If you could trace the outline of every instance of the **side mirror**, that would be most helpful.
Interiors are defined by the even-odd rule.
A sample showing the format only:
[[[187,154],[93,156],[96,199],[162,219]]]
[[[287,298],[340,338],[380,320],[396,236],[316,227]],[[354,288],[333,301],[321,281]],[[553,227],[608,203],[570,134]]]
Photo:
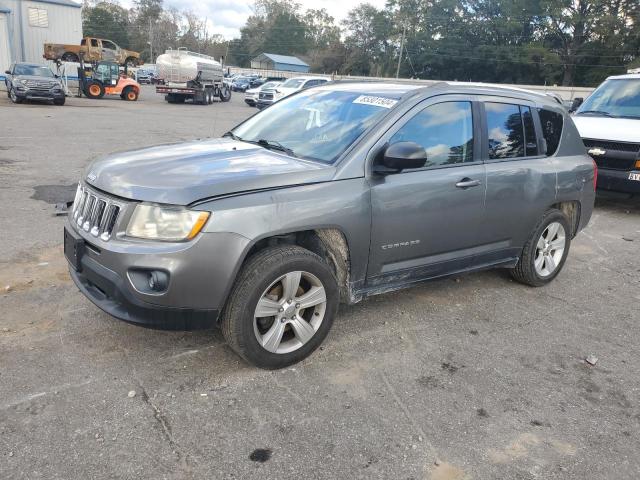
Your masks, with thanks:
[[[9,70],[5,70],[5,71],[4,73],[8,75],[11,75],[11,71]]]
[[[375,171],[381,174],[397,173],[405,169],[411,169],[420,168],[424,166],[427,160],[427,155],[425,149],[415,142],[398,142],[386,147],[382,155],[381,161],[381,165],[376,166]]]

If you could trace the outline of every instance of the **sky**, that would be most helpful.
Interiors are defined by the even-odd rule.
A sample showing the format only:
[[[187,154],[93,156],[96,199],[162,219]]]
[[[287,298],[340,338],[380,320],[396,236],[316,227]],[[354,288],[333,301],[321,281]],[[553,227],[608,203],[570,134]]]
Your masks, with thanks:
[[[195,2],[191,0],[164,0],[165,8],[174,7],[180,10],[191,10],[201,18],[206,18],[210,28],[210,33],[221,34],[227,39],[239,37],[239,30],[244,24],[247,18],[252,12],[253,0],[199,0]],[[325,8],[338,22],[345,18],[349,10],[366,1],[379,8],[384,6],[386,0],[298,0],[304,9],[311,8]],[[132,0],[126,0],[119,2],[124,6],[131,7]]]

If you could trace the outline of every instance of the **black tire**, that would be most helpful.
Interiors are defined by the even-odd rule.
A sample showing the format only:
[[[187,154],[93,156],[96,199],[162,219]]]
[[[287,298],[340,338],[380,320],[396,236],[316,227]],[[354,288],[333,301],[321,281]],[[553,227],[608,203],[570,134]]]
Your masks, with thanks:
[[[138,60],[133,57],[128,57],[125,61],[125,65],[128,67],[136,67],[138,64]]]
[[[104,85],[100,82],[93,80],[88,80],[85,85],[84,92],[87,97],[91,99],[101,99],[105,93],[105,89]]]
[[[9,97],[13,104],[18,104],[22,103],[23,99],[18,96],[13,88],[10,88],[8,92]]]
[[[563,267],[570,249],[572,231],[571,231],[569,222],[565,214],[556,209],[549,209],[543,216],[534,229],[530,237],[523,248],[520,258],[515,268],[510,270],[511,276],[517,281],[524,284],[535,287],[543,286],[549,283],[559,274]],[[560,261],[553,272],[546,276],[541,276],[536,270],[534,263],[536,258],[537,246],[538,241],[541,237],[549,225],[555,222],[560,223],[564,229],[565,235],[565,243],[563,255]]]
[[[259,252],[247,261],[240,272],[229,297],[221,321],[222,333],[230,347],[250,364],[263,369],[274,369],[283,368],[298,362],[310,355],[323,341],[331,328],[339,303],[339,291],[335,277],[329,265],[318,255],[298,246],[275,246]],[[308,272],[318,278],[324,288],[326,296],[326,306],[323,319],[315,333],[308,341],[294,351],[287,353],[273,353],[265,349],[259,342],[254,331],[254,314],[258,301],[267,288],[283,275],[296,271]]]
[[[54,105],[59,106],[63,106],[65,103],[65,97],[61,97],[63,98],[55,99],[54,98],[54,102],[53,100]]]
[[[121,98],[126,101],[137,101],[139,95],[138,91],[134,88],[130,86],[123,88]]]
[[[226,102],[230,101],[231,97],[231,89],[225,86],[223,86],[222,88],[221,86],[219,97],[222,102]]]

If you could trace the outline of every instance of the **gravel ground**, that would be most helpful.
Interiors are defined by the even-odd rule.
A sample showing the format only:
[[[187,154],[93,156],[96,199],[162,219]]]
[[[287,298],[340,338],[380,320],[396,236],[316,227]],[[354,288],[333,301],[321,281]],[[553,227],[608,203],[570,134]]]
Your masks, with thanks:
[[[343,306],[324,347],[296,367],[270,373],[248,367],[225,346],[219,331],[167,332],[144,329],[115,320],[94,307],[71,283],[61,251],[63,217],[54,216],[53,203],[70,200],[80,173],[91,159],[114,151],[220,134],[253,112],[237,93],[230,103],[209,106],[167,105],[147,86],[139,101],[69,99],[66,106],[14,105],[0,97],[0,201],[0,401],[0,479],[262,479],[266,478],[381,479],[636,479],[640,477],[640,263],[640,200],[621,197],[599,198],[590,226],[575,239],[563,273],[548,287],[533,289],[515,283],[501,270],[445,280],[370,299],[354,306]],[[583,361],[590,353],[599,358],[594,367]]]

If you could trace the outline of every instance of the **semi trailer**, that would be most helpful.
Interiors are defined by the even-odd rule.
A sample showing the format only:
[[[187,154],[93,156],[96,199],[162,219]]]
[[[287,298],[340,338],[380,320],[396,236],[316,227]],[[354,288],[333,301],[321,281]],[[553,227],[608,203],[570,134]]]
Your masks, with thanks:
[[[188,51],[182,47],[176,50],[170,49],[156,58],[156,65],[158,76],[165,84],[156,86],[156,92],[165,95],[165,100],[169,103],[182,103],[189,99],[196,104],[206,105],[212,103],[216,98],[224,102],[229,101],[231,97],[231,91],[223,81],[223,64],[210,56]]]

